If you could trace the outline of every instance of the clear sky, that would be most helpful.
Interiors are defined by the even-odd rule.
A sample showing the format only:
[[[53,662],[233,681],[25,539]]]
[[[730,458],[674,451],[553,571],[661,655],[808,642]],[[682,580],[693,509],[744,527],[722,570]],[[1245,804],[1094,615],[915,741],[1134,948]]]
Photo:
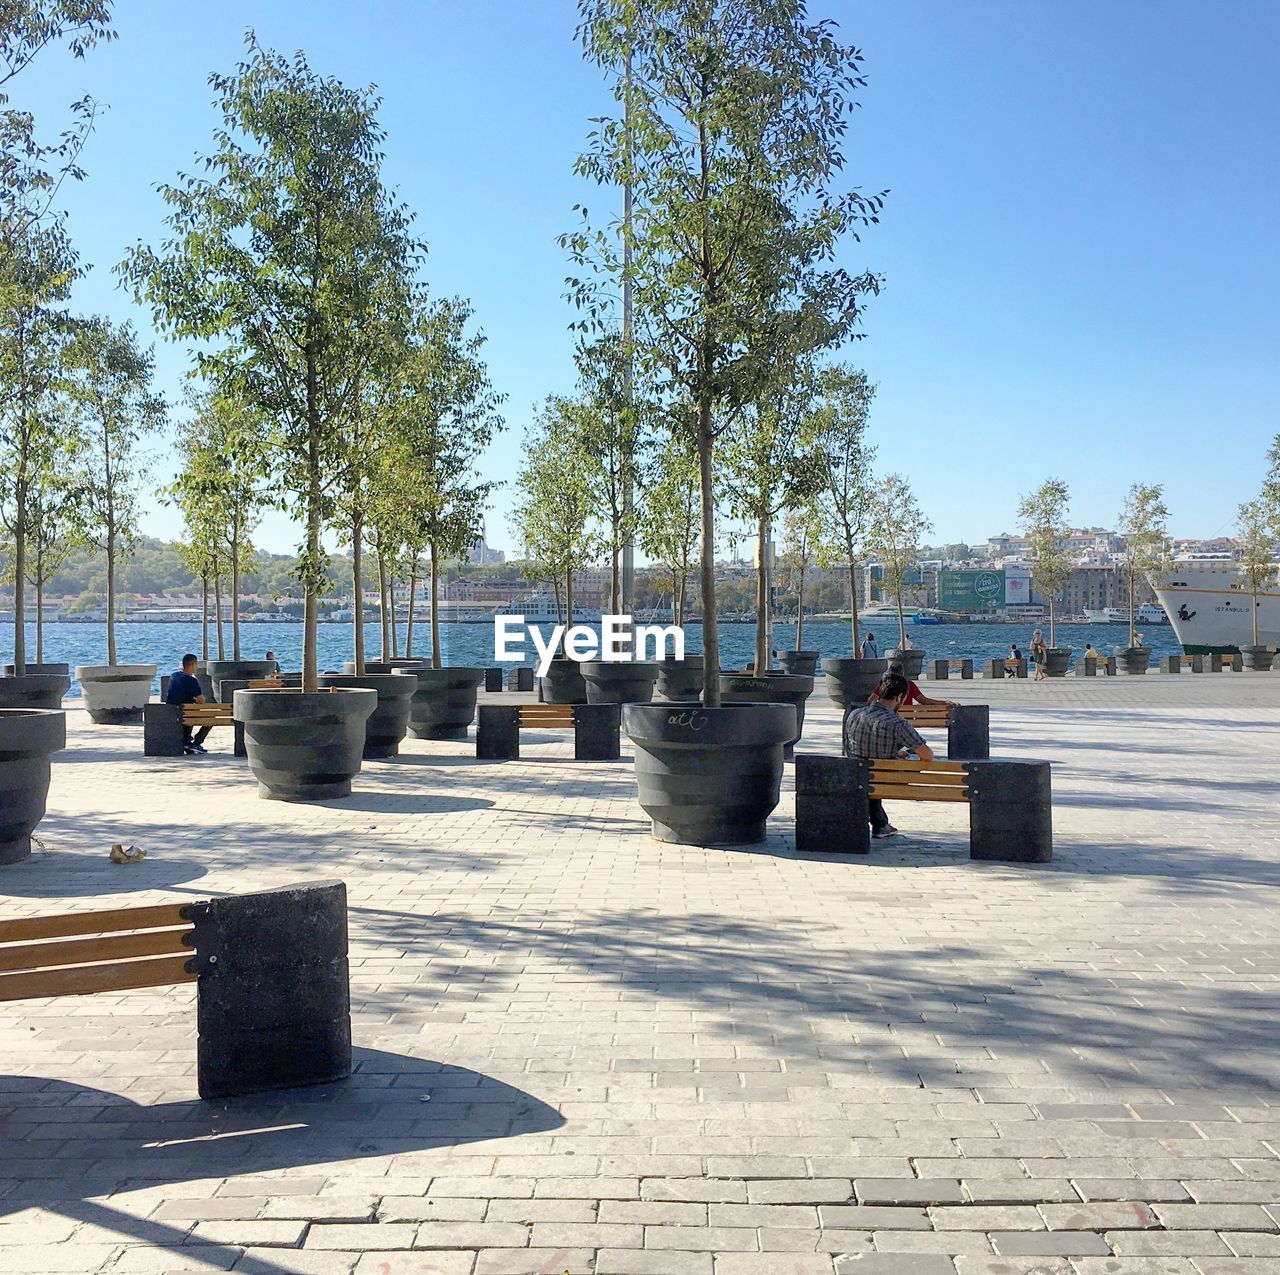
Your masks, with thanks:
[[[1011,0],[811,0],[811,13],[834,18],[865,55],[868,84],[849,142],[848,179],[870,191],[891,190],[882,222],[844,252],[845,264],[883,273],[887,288],[868,308],[862,339],[845,352],[880,384],[872,421],[882,467],[908,473],[941,541],[976,540],[1014,526],[1017,497],[1052,474],[1070,483],[1074,522],[1111,525],[1131,481],[1164,482],[1175,535],[1229,533],[1237,504],[1256,493],[1265,449],[1280,427],[1280,239],[1277,235],[1280,7],[1274,0],[1078,0],[1070,5]],[[269,47],[305,50],[314,68],[353,84],[376,83],[384,99],[388,179],[417,212],[434,291],[470,296],[486,334],[493,381],[506,395],[510,430],[488,457],[490,477],[511,479],[532,403],[573,386],[565,259],[555,241],[581,199],[603,211],[614,194],[582,186],[571,171],[592,117],[610,109],[605,85],[572,43],[577,7],[568,0],[221,0],[216,4],[116,0],[118,41],[77,62],[53,50],[12,86],[15,105],[33,108],[46,129],[63,123],[65,103],[88,92],[108,107],[84,157],[90,176],[67,194],[73,237],[93,270],[76,294],[80,308],[150,322],[114,284],[111,268],[134,240],[158,241],[164,207],[154,190],[208,150],[216,118],[206,74],[234,66],[250,25]],[[158,346],[162,384],[176,391],[188,359],[181,346]],[[290,550],[297,536],[281,517],[264,527],[263,548]],[[506,491],[490,519],[490,541],[509,548]],[[151,534],[177,535],[176,515],[155,507],[145,521]],[[173,463],[162,453],[157,478],[167,481]]]

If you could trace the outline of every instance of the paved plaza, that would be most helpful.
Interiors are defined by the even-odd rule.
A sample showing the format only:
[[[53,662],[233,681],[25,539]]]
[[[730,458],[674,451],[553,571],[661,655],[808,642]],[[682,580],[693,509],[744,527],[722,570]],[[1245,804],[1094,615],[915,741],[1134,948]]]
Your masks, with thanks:
[[[340,878],[349,886],[355,1074],[349,1083],[213,1104],[196,1099],[193,987],[0,1005],[0,1270],[18,1272],[353,1272],[363,1275],[1262,1275],[1280,1270],[1280,910],[1279,673],[950,684],[954,698],[991,703],[993,754],[1052,760],[1056,861],[1027,867],[968,861],[965,806],[895,804],[890,815],[907,836],[859,858],[796,856],[790,774],[766,845],[731,852],[656,844],[636,803],[628,744],[621,763],[574,763],[567,735],[526,734],[521,762],[476,763],[473,744],[407,742],[399,760],[367,764],[351,800],[304,807],[262,801],[223,729],[207,759],[144,759],[139,728],[97,728],[73,708],[36,854],[0,874],[0,916],[40,915]],[[835,752],[840,721],[820,685],[811,702],[802,750]],[[145,863],[115,867],[105,857],[116,840],[147,848]]]

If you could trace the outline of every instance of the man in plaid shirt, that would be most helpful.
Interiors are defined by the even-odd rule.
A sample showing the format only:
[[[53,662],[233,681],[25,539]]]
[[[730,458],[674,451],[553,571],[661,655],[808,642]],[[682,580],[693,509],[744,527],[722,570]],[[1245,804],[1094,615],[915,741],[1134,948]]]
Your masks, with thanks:
[[[923,761],[932,761],[935,755],[917,731],[897,713],[910,693],[910,682],[900,674],[890,674],[881,682],[876,701],[846,711],[843,726],[844,752],[849,756],[876,759],[904,758],[912,754]],[[898,831],[889,822],[880,799],[868,799],[869,815],[873,838],[881,839],[893,836]]]

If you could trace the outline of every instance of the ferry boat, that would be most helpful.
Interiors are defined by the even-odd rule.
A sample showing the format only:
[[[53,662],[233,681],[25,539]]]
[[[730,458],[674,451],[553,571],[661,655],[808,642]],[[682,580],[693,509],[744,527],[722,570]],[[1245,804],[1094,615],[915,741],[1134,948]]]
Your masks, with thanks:
[[[1090,624],[1129,624],[1129,612],[1125,609],[1114,607],[1100,609],[1087,609],[1083,621]],[[1164,608],[1159,603],[1144,603],[1137,608],[1135,623],[1145,626],[1169,624],[1169,620]]]
[[[493,612],[491,618],[502,616],[522,616],[527,624],[554,625],[566,622],[563,613],[563,603],[558,609],[554,596],[549,592],[541,592],[511,603]],[[598,610],[585,608],[575,603],[569,624],[600,624],[603,614]]]
[[[1234,557],[1223,555],[1196,555],[1176,560],[1162,578],[1152,580],[1153,588],[1180,643],[1188,654],[1236,653],[1241,647],[1253,645],[1253,600]],[[1273,582],[1257,594],[1258,640],[1263,645],[1280,645],[1280,591]]]
[[[899,612],[895,602],[878,602],[859,611],[859,620],[889,619],[897,621]],[[904,603],[902,613],[905,618],[912,619],[921,613],[922,608],[916,604]]]

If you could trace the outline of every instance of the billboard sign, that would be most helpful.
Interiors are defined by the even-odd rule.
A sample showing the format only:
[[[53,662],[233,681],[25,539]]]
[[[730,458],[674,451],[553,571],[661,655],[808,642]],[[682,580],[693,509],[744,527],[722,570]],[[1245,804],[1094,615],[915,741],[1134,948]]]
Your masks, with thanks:
[[[1003,570],[943,569],[938,575],[938,608],[961,613],[974,613],[996,609],[1003,605],[1005,597],[1005,578]]]
[[[1004,571],[1005,588],[1004,601],[1006,605],[1025,605],[1031,602],[1031,583],[1029,567],[1019,564],[1010,564]]]

